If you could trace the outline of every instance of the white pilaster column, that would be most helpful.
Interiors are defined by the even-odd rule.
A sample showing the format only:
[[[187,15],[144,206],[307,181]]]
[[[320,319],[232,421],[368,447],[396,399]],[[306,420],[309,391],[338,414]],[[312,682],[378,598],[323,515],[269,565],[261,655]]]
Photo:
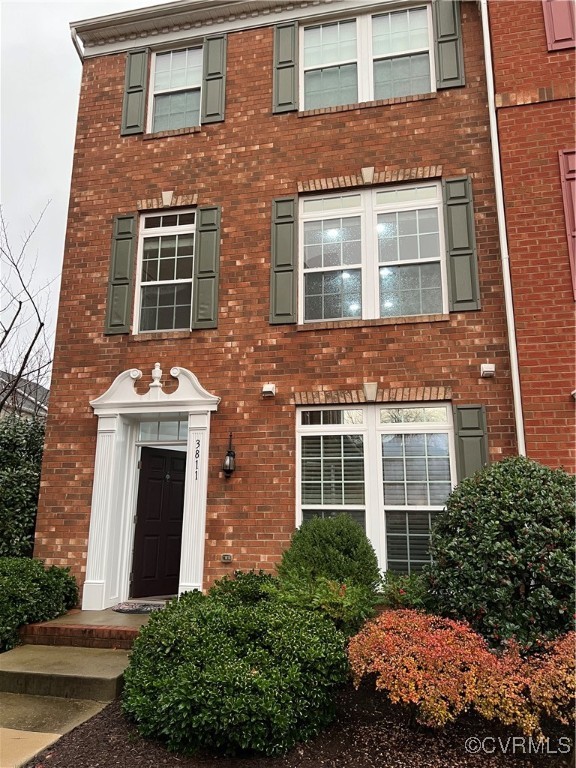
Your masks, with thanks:
[[[115,474],[117,433],[120,416],[116,415],[108,415],[99,417],[97,438],[92,500],[87,561],[87,573],[83,591],[82,610],[101,610],[107,607],[105,593],[107,546],[110,526],[111,500],[114,484],[112,480]]]
[[[198,412],[189,414],[187,456],[181,558],[179,584],[179,593],[202,588],[206,517],[206,503],[207,495],[209,428],[210,412]]]

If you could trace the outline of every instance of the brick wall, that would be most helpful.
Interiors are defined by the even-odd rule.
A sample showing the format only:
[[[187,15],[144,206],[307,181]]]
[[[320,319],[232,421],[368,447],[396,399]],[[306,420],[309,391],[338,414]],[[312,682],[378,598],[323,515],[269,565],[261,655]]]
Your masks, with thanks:
[[[552,466],[563,466],[571,472],[575,472],[574,403],[571,393],[575,385],[575,356],[574,305],[562,195],[558,151],[575,146],[574,125],[575,91],[574,70],[576,62],[574,49],[548,52],[541,2],[489,2],[497,93],[498,119],[520,368],[527,452],[530,457]]]
[[[174,364],[192,369],[206,389],[223,398],[211,425],[206,543],[206,582],[236,568],[272,568],[295,525],[295,392],[361,390],[363,380],[379,381],[382,388],[451,387],[454,402],[486,404],[491,457],[496,459],[516,451],[484,79],[480,22],[476,4],[464,3],[462,13],[467,86],[412,101],[308,116],[271,114],[272,28],[229,34],[226,121],[189,134],[143,140],[143,136],[119,137],[125,55],[91,58],[84,65],[48,429],[35,553],[52,563],[71,564],[81,580],[85,566],[97,421],[88,402],[103,393],[120,371],[136,366],[147,373],[158,360],[166,372]],[[451,315],[432,321],[341,323],[335,328],[268,324],[271,199],[296,192],[299,183],[312,179],[358,175],[362,167],[374,166],[377,172],[442,165],[444,177],[470,173],[473,178],[482,310]],[[103,330],[113,215],[137,210],[137,201],[157,198],[164,189],[179,195],[197,194],[198,204],[223,206],[218,329],[186,333],[104,337]],[[220,471],[229,433],[233,431],[238,471],[226,481]],[[480,362],[496,362],[496,379],[479,379]],[[277,383],[277,397],[263,401],[259,391],[266,380]],[[221,552],[233,552],[233,565],[220,564]]]

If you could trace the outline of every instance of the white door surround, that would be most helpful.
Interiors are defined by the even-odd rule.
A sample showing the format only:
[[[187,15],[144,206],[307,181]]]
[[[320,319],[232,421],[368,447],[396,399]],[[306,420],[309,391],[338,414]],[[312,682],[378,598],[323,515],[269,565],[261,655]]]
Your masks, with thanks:
[[[188,417],[187,450],[179,593],[202,588],[207,489],[210,413],[216,410],[221,399],[206,391],[193,373],[184,368],[173,367],[169,374],[178,380],[178,388],[169,395],[162,390],[160,365],[156,362],[148,392],[142,395],[135,392],[135,382],[143,376],[139,369],[124,370],[114,381],[105,393],[90,403],[98,419],[98,426],[88,546],[86,579],[83,591],[82,610],[102,610],[128,599],[137,487],[137,435],[140,421]]]

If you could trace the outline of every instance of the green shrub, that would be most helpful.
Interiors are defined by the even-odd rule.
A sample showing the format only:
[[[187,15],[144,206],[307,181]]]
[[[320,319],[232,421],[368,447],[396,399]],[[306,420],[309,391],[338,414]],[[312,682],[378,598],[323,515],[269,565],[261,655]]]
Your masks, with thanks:
[[[408,575],[399,574],[389,571],[383,574],[379,591],[378,603],[386,608],[402,608],[425,609],[428,601],[428,582],[422,574],[415,573]]]
[[[271,600],[277,596],[278,588],[278,580],[272,575],[261,570],[257,572],[253,570],[245,572],[236,569],[233,577],[225,576],[214,584],[209,590],[209,594],[212,598],[231,603],[248,605]]]
[[[169,749],[183,753],[190,753],[202,749],[228,754],[259,752],[269,755],[283,753],[295,744],[317,734],[333,717],[333,690],[347,679],[347,667],[344,637],[324,617],[266,600],[246,605],[189,592],[162,611],[153,614],[136,641],[125,676],[123,710],[134,720],[142,736],[164,740]]]
[[[44,426],[43,421],[24,419],[11,414],[0,419],[0,557],[28,557],[32,554],[44,436]]]
[[[571,629],[574,599],[574,481],[564,470],[550,469],[526,458],[514,457],[494,464],[461,482],[448,499],[445,511],[439,515],[433,529],[431,551],[434,562],[429,571],[431,594],[435,610],[445,615],[468,620],[489,642],[496,645],[509,638],[516,638],[523,651],[536,650],[543,638],[553,638]]]
[[[365,619],[373,615],[376,598],[375,590],[380,578],[377,558],[373,548],[362,528],[349,515],[326,518],[314,518],[304,523],[294,534],[289,548],[284,551],[278,569],[280,585],[280,600],[296,607],[318,611],[328,616],[337,627],[349,635],[357,631]]]
[[[376,597],[373,591],[363,585],[350,584],[342,583],[320,576],[307,581],[296,578],[280,582],[279,601],[300,609],[317,611],[332,620],[336,627],[348,637],[356,633],[362,625],[366,619],[373,616],[376,602]]]
[[[18,630],[22,626],[29,623],[48,620],[64,613],[77,603],[78,593],[76,584],[68,570],[54,566],[45,569],[42,561],[25,558],[16,558],[0,557],[0,652],[6,651],[18,644],[19,640]]]
[[[362,529],[350,516],[344,514],[331,518],[315,518],[303,523],[293,536],[290,546],[283,553],[281,562],[277,568],[281,580],[293,579],[295,576],[307,580],[323,577],[336,582],[363,586],[374,590],[379,581],[380,576],[376,554],[366,535]]]

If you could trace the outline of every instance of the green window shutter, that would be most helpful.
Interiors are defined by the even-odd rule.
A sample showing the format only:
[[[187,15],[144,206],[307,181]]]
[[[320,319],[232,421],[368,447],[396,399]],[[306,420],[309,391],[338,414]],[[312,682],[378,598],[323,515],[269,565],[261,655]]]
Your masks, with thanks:
[[[148,77],[148,49],[135,50],[127,53],[125,83],[121,130],[121,135],[130,135],[144,132],[145,122],[146,94]]]
[[[434,0],[432,8],[434,25],[436,77],[437,89],[442,89],[465,85],[460,12],[460,0]]]
[[[296,251],[297,197],[276,199],[272,203],[271,262],[270,306],[270,324],[296,323],[296,266],[297,256]]]
[[[201,120],[203,124],[223,121],[225,117],[226,58],[226,46],[227,40],[226,35],[219,35],[205,38],[203,46],[203,71],[202,94],[202,109]]]
[[[454,406],[454,415],[456,450],[458,482],[484,467],[488,462],[488,454],[485,406],[477,405]]]
[[[277,113],[298,110],[298,27],[296,23],[278,24],[274,30],[274,65],[273,88],[273,112]]]
[[[443,180],[442,184],[443,188],[444,210],[449,298],[450,311],[459,312],[479,309],[481,305],[480,301],[472,190],[470,178],[466,176]]]
[[[114,217],[112,248],[105,325],[105,334],[109,335],[126,333],[130,332],[130,325],[133,289],[132,284],[133,262],[133,250],[136,231],[136,216],[132,215]]]
[[[221,215],[220,208],[216,206],[202,207],[197,210],[196,244],[194,263],[192,316],[192,329],[198,329],[213,328],[217,327],[218,305],[218,289],[220,242],[220,221]]]

